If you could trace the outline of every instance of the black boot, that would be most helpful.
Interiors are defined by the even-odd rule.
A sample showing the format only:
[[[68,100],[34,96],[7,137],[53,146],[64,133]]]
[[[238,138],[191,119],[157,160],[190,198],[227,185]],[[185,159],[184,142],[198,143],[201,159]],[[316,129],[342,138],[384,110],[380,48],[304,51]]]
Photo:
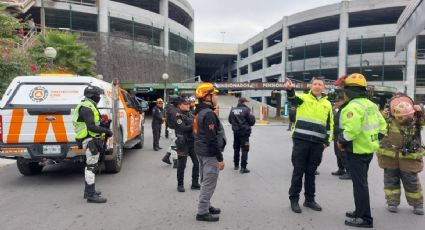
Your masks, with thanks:
[[[217,215],[221,213],[221,209],[220,208],[216,208],[212,206],[210,206],[209,211],[210,214]]]
[[[171,153],[169,152],[166,153],[166,154],[162,159],[163,162],[170,165],[172,164],[170,160]]]
[[[352,178],[350,174],[348,173],[346,173],[344,174],[340,176],[339,175],[339,179],[344,180],[351,180]]]
[[[185,189],[183,185],[178,185],[177,190],[179,192],[185,192]]]
[[[206,213],[208,214],[201,215],[197,214],[196,216],[196,220],[198,221],[215,222],[219,221],[219,217],[217,216],[212,215],[211,213]]]
[[[345,170],[343,169],[339,169],[336,171],[331,173],[331,175],[337,176],[341,176],[345,174]]]
[[[173,168],[178,168],[178,163],[177,159],[173,159]]]
[[[95,184],[91,185],[88,185],[87,188],[87,202],[90,203],[106,203],[107,201],[107,199],[100,196],[95,193]]]
[[[297,213],[301,213],[302,211],[297,200],[291,200],[291,208],[293,212]]]
[[[304,204],[305,207],[308,207],[316,211],[322,211],[322,207],[313,200],[314,201],[305,201]]]
[[[192,182],[191,189],[194,190],[200,190],[201,186],[197,181],[197,180],[194,182]]]
[[[243,174],[250,173],[250,170],[246,168],[241,168],[240,173]]]
[[[373,222],[365,220],[361,218],[350,218],[346,220],[345,221],[345,225],[346,225],[354,227],[371,228],[373,228]]]
[[[87,199],[88,195],[88,185],[85,181],[84,199]],[[99,196],[101,195],[101,191],[96,191],[95,189],[95,194]]]

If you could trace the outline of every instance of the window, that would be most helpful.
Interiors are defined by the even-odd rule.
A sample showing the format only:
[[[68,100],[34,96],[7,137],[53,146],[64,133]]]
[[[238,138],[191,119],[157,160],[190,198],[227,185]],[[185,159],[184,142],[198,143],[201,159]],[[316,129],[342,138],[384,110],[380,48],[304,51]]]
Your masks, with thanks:
[[[268,47],[270,47],[282,42],[282,30],[280,30],[275,33],[267,37],[267,41]]]
[[[314,58],[319,58],[320,56],[325,57],[337,57],[339,52],[339,43],[337,42],[332,42],[328,43],[322,43],[294,48],[288,49],[288,61],[293,61]]]
[[[354,12],[349,14],[349,28],[368,26],[377,25],[392,24],[396,24],[399,18],[405,7],[389,7],[391,8],[386,8],[370,10],[366,11]]]
[[[170,2],[169,3],[169,18],[173,20],[187,28],[190,28],[191,22],[192,24],[192,19],[189,14],[187,14],[184,10]]]
[[[303,22],[289,26],[289,38],[293,38],[305,35],[313,34],[323,32],[335,30],[339,30],[339,25],[340,17],[339,15],[335,15],[333,16],[319,18],[308,21]]]
[[[369,53],[390,52],[394,52],[395,50],[395,37],[386,37],[382,36],[384,37],[375,38],[361,39],[349,40],[348,43],[348,55],[354,55],[364,53]]]
[[[248,56],[248,49],[246,49],[242,51],[241,50],[240,54],[239,54],[241,59],[247,58]]]
[[[263,41],[261,41],[255,44],[251,47],[252,51],[252,54],[254,54],[263,50]]]
[[[248,66],[243,66],[245,67],[242,67],[238,70],[240,70],[240,75],[243,75],[248,74]]]
[[[160,9],[159,1],[157,0],[114,0],[114,1],[141,8],[155,13],[159,14],[159,7]]]
[[[267,67],[271,67],[273,65],[277,65],[282,63],[282,53],[280,52],[271,56],[267,57]]]
[[[251,64],[252,70],[252,72],[255,72],[262,69],[263,67],[263,65],[262,60],[260,60]]]

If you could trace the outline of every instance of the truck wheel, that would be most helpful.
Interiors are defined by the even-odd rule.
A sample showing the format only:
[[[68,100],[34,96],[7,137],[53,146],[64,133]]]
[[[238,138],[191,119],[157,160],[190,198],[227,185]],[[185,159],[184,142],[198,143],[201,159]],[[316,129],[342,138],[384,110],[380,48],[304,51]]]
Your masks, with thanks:
[[[36,175],[40,174],[43,168],[44,167],[37,162],[25,162],[24,160],[20,159],[18,159],[17,162],[17,167],[19,171],[22,175],[28,176],[32,175]]]
[[[122,133],[120,132],[118,137],[120,141],[119,141],[120,143],[115,154],[115,156],[113,160],[103,162],[105,163],[105,171],[109,173],[117,173],[121,170],[123,153],[123,146],[122,137]]]

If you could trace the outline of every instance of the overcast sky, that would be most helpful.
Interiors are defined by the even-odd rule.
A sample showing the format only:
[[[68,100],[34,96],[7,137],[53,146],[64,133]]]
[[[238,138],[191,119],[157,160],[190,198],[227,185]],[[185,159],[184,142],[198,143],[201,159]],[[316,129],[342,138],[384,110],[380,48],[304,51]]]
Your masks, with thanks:
[[[222,32],[225,32],[224,37],[224,42],[229,43],[241,43],[247,40],[253,36],[277,22],[283,18],[283,16],[288,16],[298,12],[325,5],[340,2],[342,0],[188,0],[192,5],[195,11],[195,42],[223,42],[223,36]]]

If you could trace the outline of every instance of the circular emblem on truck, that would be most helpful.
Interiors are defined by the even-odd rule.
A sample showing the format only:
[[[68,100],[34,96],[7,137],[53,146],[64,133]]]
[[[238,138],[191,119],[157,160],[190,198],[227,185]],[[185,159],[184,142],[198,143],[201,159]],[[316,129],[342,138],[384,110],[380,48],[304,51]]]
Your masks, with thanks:
[[[44,101],[47,97],[48,95],[48,91],[44,87],[38,86],[31,90],[30,95],[29,95],[32,101],[36,102],[40,102]]]

